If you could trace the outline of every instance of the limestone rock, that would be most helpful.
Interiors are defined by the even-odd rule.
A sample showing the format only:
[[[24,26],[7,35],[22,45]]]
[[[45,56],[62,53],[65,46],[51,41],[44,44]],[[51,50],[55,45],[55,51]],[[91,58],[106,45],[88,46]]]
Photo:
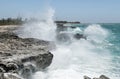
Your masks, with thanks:
[[[0,79],[24,79],[19,76],[20,75],[8,73],[4,73],[4,75],[3,73],[1,77],[0,75]]]
[[[53,55],[47,50],[52,49],[49,47],[56,47],[54,46],[50,46],[55,44],[52,44],[48,41],[38,40],[40,39],[28,38],[21,38],[14,34],[15,33],[7,32],[4,32],[0,33],[0,46],[1,44],[0,49],[0,72],[2,73],[0,77],[2,79],[22,79],[17,77],[13,75],[10,75],[14,73],[20,75],[22,75],[23,78],[29,79],[31,79],[27,77],[30,77],[32,73],[36,72],[38,70],[44,69],[50,65],[52,61]],[[10,77],[8,78],[4,78],[6,77],[4,73],[11,73],[11,74],[6,74]],[[27,64],[25,63],[31,63],[29,64],[25,65]]]

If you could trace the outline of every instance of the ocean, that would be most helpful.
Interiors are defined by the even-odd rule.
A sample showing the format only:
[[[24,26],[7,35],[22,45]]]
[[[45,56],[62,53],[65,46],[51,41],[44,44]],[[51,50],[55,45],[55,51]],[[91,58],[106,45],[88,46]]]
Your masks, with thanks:
[[[82,30],[83,34],[84,34],[87,36],[87,40],[83,39],[78,40],[72,39],[72,42],[63,44],[58,44],[56,43],[57,48],[56,49],[51,51],[52,52],[54,56],[53,61],[50,67],[45,70],[47,71],[42,71],[36,72],[33,76],[34,79],[40,79],[38,78],[45,79],[83,79],[83,76],[86,75],[92,78],[94,77],[98,77],[103,74],[107,76],[112,79],[120,79],[120,24],[118,23],[101,23],[99,24],[82,24],[74,25],[72,26],[78,27]]]
[[[24,25],[20,28],[16,32],[19,37],[26,38],[35,38],[49,41],[53,41],[56,45],[56,49],[50,51],[54,56],[51,64],[48,68],[43,71],[39,71],[33,74],[32,79],[83,79],[83,76],[86,75],[92,78],[94,77],[98,77],[103,74],[104,75],[105,75],[111,79],[120,79],[120,24],[118,23],[104,23],[90,24],[86,24],[84,23],[72,25],[73,26],[78,28],[76,29],[69,29],[61,33],[65,33],[69,35],[67,35],[67,40],[60,42],[56,39],[57,34],[56,31],[57,27],[53,20],[54,11],[52,10],[51,9],[47,18],[45,18],[47,22],[39,21],[41,22],[29,23]],[[79,32],[86,36],[86,39],[80,39],[78,40],[73,38],[73,34]],[[64,38],[66,38],[66,35],[64,35]]]

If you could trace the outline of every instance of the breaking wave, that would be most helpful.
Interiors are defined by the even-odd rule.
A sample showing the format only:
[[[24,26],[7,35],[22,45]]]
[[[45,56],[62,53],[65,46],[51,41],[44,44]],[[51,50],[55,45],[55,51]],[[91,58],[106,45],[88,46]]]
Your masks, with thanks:
[[[103,74],[112,78],[111,74],[113,73],[109,70],[111,70],[112,58],[111,54],[109,50],[110,49],[105,48],[106,45],[108,45],[107,38],[109,35],[109,31],[102,27],[98,24],[89,25],[83,30],[83,34],[87,36],[87,40],[83,39],[78,40],[72,39],[70,43],[71,44],[60,44],[56,42],[56,24],[54,24],[53,17],[54,11],[53,9],[49,9],[48,12],[47,18],[45,18],[45,22],[42,21],[30,23],[26,24],[20,28],[17,32],[17,34],[21,37],[27,38],[29,37],[41,39],[50,41],[54,41],[56,44],[56,49],[51,51],[54,55],[53,61],[50,67],[49,67],[47,71],[40,71],[36,72],[33,76],[33,79],[82,79],[84,75],[86,75],[90,77],[97,77]],[[115,79],[114,77],[113,79]]]

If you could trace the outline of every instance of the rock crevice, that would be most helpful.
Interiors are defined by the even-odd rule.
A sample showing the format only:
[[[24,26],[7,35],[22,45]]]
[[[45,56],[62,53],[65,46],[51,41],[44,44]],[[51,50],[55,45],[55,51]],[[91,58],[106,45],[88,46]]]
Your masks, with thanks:
[[[52,55],[51,52],[47,51],[52,48],[49,47],[52,47],[50,42],[49,41],[45,41],[33,38],[21,38],[16,35],[12,32],[1,32],[0,35],[0,79],[23,79],[12,74],[15,74],[19,76],[21,76],[26,79],[29,79],[30,75],[38,70],[44,69],[50,65],[52,61],[53,57],[53,53]],[[7,78],[6,76],[7,74]],[[11,74],[8,74],[9,73]]]

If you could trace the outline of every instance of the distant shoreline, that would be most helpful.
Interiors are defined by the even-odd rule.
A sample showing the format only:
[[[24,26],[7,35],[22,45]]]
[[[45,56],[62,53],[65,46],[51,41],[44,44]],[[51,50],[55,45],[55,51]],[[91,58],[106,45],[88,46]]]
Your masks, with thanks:
[[[0,26],[11,25],[21,25],[27,22],[31,21],[35,22],[33,21],[37,21],[37,19],[27,19],[27,18],[23,20],[23,18],[19,17],[15,18],[4,18],[0,19]],[[54,21],[54,23],[59,24],[80,24],[80,22],[78,21],[70,21],[72,22],[61,20],[58,20]]]

